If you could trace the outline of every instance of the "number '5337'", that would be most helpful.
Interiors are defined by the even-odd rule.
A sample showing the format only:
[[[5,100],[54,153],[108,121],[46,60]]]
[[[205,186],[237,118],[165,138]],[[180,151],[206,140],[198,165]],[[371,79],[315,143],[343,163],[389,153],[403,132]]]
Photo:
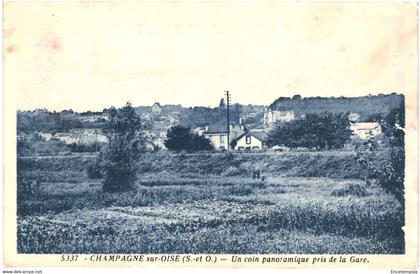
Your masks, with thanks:
[[[73,261],[77,261],[78,260],[78,256],[80,255],[62,255],[61,257],[61,261],[69,261],[69,262]]]

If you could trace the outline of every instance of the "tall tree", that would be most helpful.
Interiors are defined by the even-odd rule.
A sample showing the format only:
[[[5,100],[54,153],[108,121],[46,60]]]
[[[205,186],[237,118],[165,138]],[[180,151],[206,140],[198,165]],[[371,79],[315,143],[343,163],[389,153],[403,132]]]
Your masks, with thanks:
[[[136,163],[141,154],[144,150],[145,144],[145,139],[142,131],[143,127],[139,117],[135,113],[133,108],[129,102],[125,106],[119,109],[112,108],[108,110],[109,118],[104,131],[109,141],[105,151],[100,155],[101,159],[101,166],[103,170],[103,190],[108,192],[125,191],[132,188],[136,179]]]

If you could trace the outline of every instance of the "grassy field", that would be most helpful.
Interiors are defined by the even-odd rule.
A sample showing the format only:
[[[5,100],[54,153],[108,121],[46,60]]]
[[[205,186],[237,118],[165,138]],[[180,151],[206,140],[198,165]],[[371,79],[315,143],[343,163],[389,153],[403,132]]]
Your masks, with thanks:
[[[23,253],[335,253],[344,254],[349,253],[372,254],[404,253],[404,236],[401,228],[404,223],[404,210],[395,198],[374,185],[365,188],[365,183],[357,179],[343,179],[320,177],[290,177],[269,173],[264,183],[245,176],[234,176],[222,172],[218,175],[188,172],[144,171],[140,174],[134,191],[110,194],[102,192],[100,180],[90,179],[74,162],[59,168],[41,164],[38,159],[36,164],[27,164],[20,172],[21,179],[27,181],[42,176],[42,184],[30,194],[21,195],[18,200],[18,252]]]
[[[261,169],[263,173],[270,176],[293,177],[322,177],[342,179],[356,179],[361,178],[361,169],[355,158],[355,153],[351,151],[284,152],[268,153],[238,153],[231,155],[224,153],[199,153],[193,154],[164,152],[144,154],[138,162],[138,168],[139,174],[148,173],[167,173],[193,177],[200,175],[242,176],[243,177],[250,176],[253,169],[257,168]],[[35,156],[19,157],[18,164],[26,170],[37,171],[85,171],[87,166],[91,164],[95,161],[95,154],[79,154],[55,156]]]

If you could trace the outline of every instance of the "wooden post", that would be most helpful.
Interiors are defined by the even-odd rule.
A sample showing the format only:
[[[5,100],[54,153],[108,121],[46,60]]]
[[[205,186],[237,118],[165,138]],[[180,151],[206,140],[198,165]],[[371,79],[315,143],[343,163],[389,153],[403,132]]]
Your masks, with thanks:
[[[229,91],[225,91],[225,93],[227,101],[227,151],[229,151],[230,147],[230,116],[229,111],[230,107],[230,96]]]

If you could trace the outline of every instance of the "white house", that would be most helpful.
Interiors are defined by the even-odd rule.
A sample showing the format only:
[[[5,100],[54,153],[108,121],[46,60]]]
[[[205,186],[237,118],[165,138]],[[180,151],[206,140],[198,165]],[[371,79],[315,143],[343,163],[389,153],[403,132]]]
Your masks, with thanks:
[[[88,129],[79,131],[74,132],[77,134],[78,143],[85,144],[104,143],[108,143],[109,141],[107,137],[99,130],[91,129]]]
[[[37,135],[43,139],[41,140],[48,141],[49,141],[54,137],[52,133],[49,133],[37,132]]]
[[[145,132],[146,142],[146,149],[151,150],[167,150],[166,145],[165,147],[164,141],[166,138],[166,132],[160,132],[159,136],[154,133],[147,131]]]
[[[157,102],[153,104],[151,108],[152,113],[156,115],[160,114],[162,112],[162,108],[160,104]]]
[[[216,150],[221,150],[226,149],[228,148],[227,132],[216,132],[214,133],[206,133],[205,136],[207,138],[210,140],[213,146]]]
[[[202,136],[208,129],[208,127],[206,126],[202,127],[197,127],[193,129],[192,128],[192,132],[195,134],[199,134],[197,135]]]
[[[381,134],[381,127],[379,123],[377,122],[357,122],[351,124],[350,128],[355,136],[363,140],[367,139],[371,137],[375,137]]]
[[[289,122],[295,119],[295,116],[293,111],[285,111],[271,110],[271,108],[268,108],[266,112],[264,114],[264,119],[263,117],[264,123],[265,125],[269,125],[272,124],[276,122]]]
[[[109,120],[109,116],[105,114],[101,114],[103,115],[93,115],[83,116],[79,116],[79,120],[82,122],[94,122],[104,120],[106,121]]]
[[[206,138],[210,140],[213,146],[216,150],[221,150],[228,149],[228,137],[227,139],[228,134],[227,127],[223,125],[213,125],[211,126],[207,126],[205,127],[205,131],[201,133],[206,137]],[[235,126],[231,125],[230,127],[229,142],[231,142],[237,138],[239,136],[244,133],[244,129],[243,127],[239,125]],[[198,134],[198,129],[197,132]]]
[[[251,131],[243,134],[239,136],[236,140],[235,150],[261,150],[264,146],[265,148],[265,142],[267,138],[267,134],[265,132],[255,131]]]
[[[348,118],[350,122],[358,122],[360,119],[360,115],[357,113],[350,113],[348,116]]]
[[[69,144],[78,143],[78,139],[76,134],[72,133],[61,133],[61,132],[53,135],[53,137],[49,140],[53,139],[54,140],[58,140],[66,144]]]
[[[101,131],[93,129],[82,129],[80,130],[72,130],[68,132],[62,132],[51,135],[51,137],[49,133],[38,133],[38,135],[42,137],[45,141],[54,140],[58,140],[66,144],[86,144],[84,145],[99,143],[107,143],[108,139]]]

